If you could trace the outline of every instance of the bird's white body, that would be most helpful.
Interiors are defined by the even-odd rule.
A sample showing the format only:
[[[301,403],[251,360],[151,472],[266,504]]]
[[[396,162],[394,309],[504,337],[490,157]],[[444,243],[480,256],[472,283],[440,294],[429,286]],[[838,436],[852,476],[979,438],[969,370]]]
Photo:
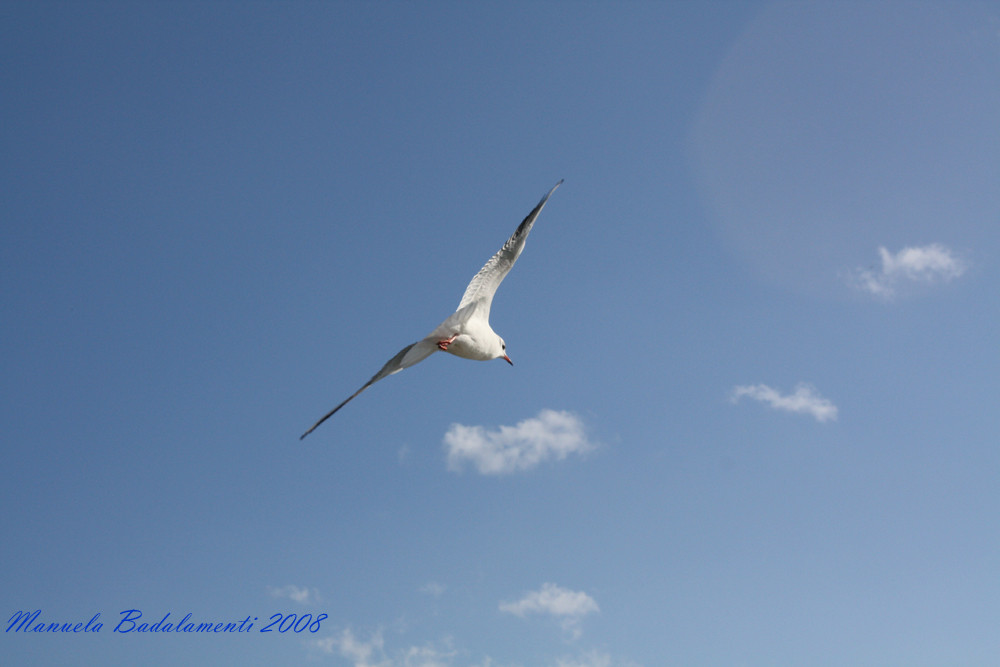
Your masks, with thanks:
[[[562,182],[561,179],[543,198],[522,222],[504,245],[483,267],[469,283],[457,310],[422,340],[407,346],[385,364],[382,369],[357,391],[324,416],[300,437],[303,438],[367,388],[379,380],[422,361],[438,350],[446,351],[459,357],[474,360],[489,360],[501,358],[512,364],[506,353],[505,341],[494,332],[489,323],[490,308],[495,292],[523,250],[526,239],[538,215],[551,195]]]
[[[447,352],[463,358],[475,360],[489,360],[506,357],[503,342],[490,326],[487,318],[483,317],[478,304],[471,304],[457,311],[434,330],[425,340],[437,341],[455,336],[451,343],[447,345]]]

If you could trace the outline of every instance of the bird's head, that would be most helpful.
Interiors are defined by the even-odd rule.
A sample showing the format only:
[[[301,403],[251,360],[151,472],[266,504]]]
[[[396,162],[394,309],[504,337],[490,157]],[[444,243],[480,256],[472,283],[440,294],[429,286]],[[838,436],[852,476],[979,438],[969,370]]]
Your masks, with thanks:
[[[508,362],[509,364],[513,366],[513,362],[506,353],[506,345],[504,341],[501,337],[497,336],[500,351],[496,357],[497,358],[501,358]]]

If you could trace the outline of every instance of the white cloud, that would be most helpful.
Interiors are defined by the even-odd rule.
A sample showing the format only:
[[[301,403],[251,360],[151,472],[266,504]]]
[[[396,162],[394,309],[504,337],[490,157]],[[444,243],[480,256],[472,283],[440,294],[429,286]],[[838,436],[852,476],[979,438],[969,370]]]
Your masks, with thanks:
[[[609,654],[600,652],[596,650],[592,650],[575,657],[566,657],[557,659],[556,663],[556,667],[639,667],[635,662],[628,662],[614,661]]]
[[[411,453],[411,447],[407,444],[403,444],[399,449],[397,453],[397,457],[399,465],[403,465],[407,463],[410,457]]]
[[[313,641],[312,645],[324,653],[343,656],[356,667],[392,667],[392,661],[386,658],[384,650],[384,642],[381,631],[377,631],[368,642],[358,640],[350,629],[344,629],[340,634]]]
[[[571,454],[588,452],[596,446],[586,438],[582,422],[573,413],[545,409],[537,417],[524,420],[515,426],[501,426],[498,430],[488,431],[481,426],[468,426],[453,424],[444,436],[448,469],[454,471],[461,471],[465,462],[471,462],[481,474],[505,474],[532,468],[549,459],[563,460]]]
[[[518,601],[501,603],[498,607],[501,611],[523,617],[529,614],[548,614],[559,618],[562,627],[576,639],[580,636],[579,623],[580,619],[587,614],[600,611],[595,599],[581,591],[573,591],[562,588],[552,583],[545,583],[540,590],[528,593]]]
[[[273,597],[286,598],[290,599],[300,604],[314,604],[320,602],[320,596],[318,590],[291,585],[280,587],[267,587],[268,591]]]
[[[575,658],[561,658],[556,660],[556,667],[610,667],[612,663],[609,655],[599,653],[595,650]]]
[[[392,658],[386,651],[382,630],[375,631],[367,641],[361,640],[349,629],[342,630],[339,634],[312,641],[310,645],[323,653],[343,657],[356,667],[451,667],[453,659],[460,653],[453,647],[452,639],[446,638],[439,647],[430,642],[420,646],[415,645],[392,651]],[[489,657],[484,665],[489,666]]]
[[[411,646],[405,653],[403,657],[403,667],[450,667],[452,658],[457,655],[457,651],[450,648],[442,650],[430,645],[422,646]]]
[[[881,266],[880,270],[870,269],[857,269],[848,276],[850,283],[859,289],[884,298],[892,298],[902,283],[909,282],[933,283],[939,281],[946,282],[961,276],[967,269],[967,264],[948,248],[940,244],[931,244],[923,247],[906,247],[895,254],[890,253],[885,247],[879,247]]]
[[[764,384],[739,386],[735,387],[732,394],[732,402],[736,404],[743,395],[768,404],[773,408],[795,413],[804,413],[812,416],[820,422],[837,419],[839,409],[828,399],[824,398],[818,394],[815,388],[807,384],[801,383],[796,386],[794,393],[787,395],[782,395],[776,390]]]
[[[347,628],[331,636],[308,642],[309,647],[326,655],[342,658],[354,667],[502,667],[486,654],[478,660],[473,660],[467,650],[456,646],[452,637],[446,636],[441,640],[388,649],[381,629],[372,632],[366,641]],[[587,595],[566,590],[547,583],[540,591],[527,594],[523,600],[512,604],[524,609],[519,616],[534,612],[551,614],[560,617],[564,622],[563,627],[573,632],[573,640],[581,634],[576,626],[581,616],[598,610],[595,602]],[[641,667],[637,662],[614,660],[608,653],[592,649],[573,656],[557,657],[553,667]],[[506,667],[519,667],[520,663],[504,663]],[[536,602],[521,603],[525,600],[538,598]]]
[[[446,586],[438,582],[430,581],[419,588],[419,592],[427,594],[433,597],[441,597],[446,590]]]

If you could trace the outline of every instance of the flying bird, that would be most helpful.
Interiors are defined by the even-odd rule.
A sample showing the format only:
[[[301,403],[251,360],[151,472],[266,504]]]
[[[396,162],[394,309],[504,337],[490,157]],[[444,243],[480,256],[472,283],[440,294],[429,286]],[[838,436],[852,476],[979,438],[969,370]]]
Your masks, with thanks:
[[[513,365],[507,353],[504,340],[493,331],[489,323],[490,308],[495,292],[522,252],[528,235],[536,219],[552,193],[563,183],[561,179],[541,200],[521,223],[502,247],[471,280],[464,293],[457,310],[423,339],[405,347],[387,362],[367,383],[321,418],[299,438],[303,439],[339,410],[373,384],[386,377],[418,363],[439,350],[467,359],[482,360],[502,359]]]

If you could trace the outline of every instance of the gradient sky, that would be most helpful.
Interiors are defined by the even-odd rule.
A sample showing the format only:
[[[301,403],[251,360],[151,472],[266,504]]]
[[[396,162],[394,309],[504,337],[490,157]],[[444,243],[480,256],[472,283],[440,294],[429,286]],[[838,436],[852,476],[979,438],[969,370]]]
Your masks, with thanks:
[[[1000,229],[1000,11],[995,3],[705,3],[3,2],[0,6],[0,249],[1,615],[40,610],[41,623],[102,622],[100,633],[2,634],[0,659],[15,665],[327,665],[361,667],[656,667],[662,665],[1000,665],[1000,412],[997,408]],[[439,355],[375,385],[301,443],[297,437],[405,345],[423,337],[456,308],[466,284],[546,191],[562,178],[491,310],[515,366]],[[113,633],[124,612],[135,608],[146,622],[254,622],[252,632],[205,635]],[[295,614],[302,631],[259,633],[273,614]]]

